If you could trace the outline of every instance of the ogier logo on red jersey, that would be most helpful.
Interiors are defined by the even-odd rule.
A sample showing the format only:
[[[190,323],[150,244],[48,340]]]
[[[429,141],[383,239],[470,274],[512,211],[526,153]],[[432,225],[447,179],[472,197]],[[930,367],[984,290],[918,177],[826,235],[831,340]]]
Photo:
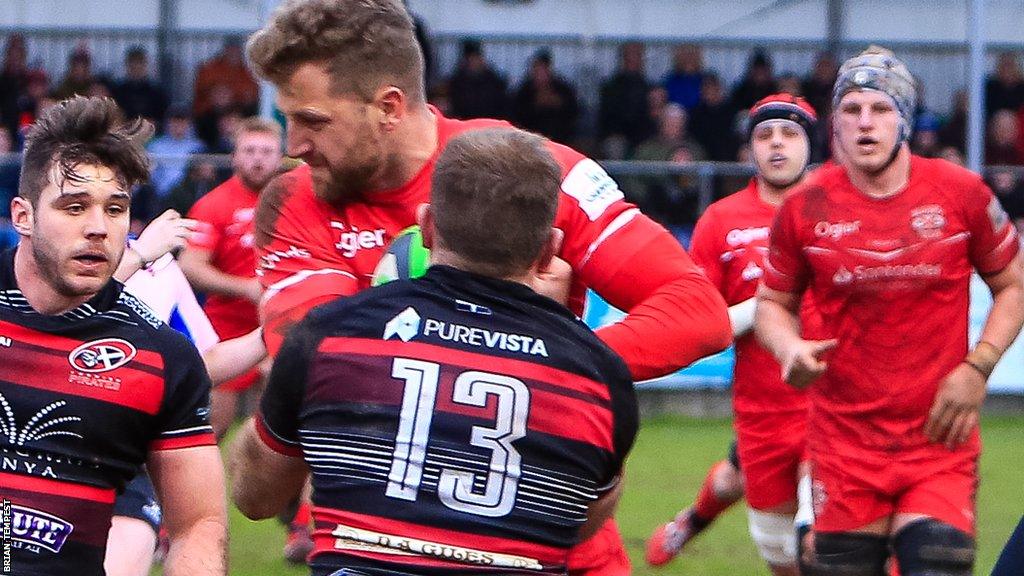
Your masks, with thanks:
[[[70,364],[77,370],[89,373],[100,373],[110,371],[123,366],[133,359],[137,352],[136,348],[128,341],[116,338],[108,338],[85,343],[73,350],[68,357]]]

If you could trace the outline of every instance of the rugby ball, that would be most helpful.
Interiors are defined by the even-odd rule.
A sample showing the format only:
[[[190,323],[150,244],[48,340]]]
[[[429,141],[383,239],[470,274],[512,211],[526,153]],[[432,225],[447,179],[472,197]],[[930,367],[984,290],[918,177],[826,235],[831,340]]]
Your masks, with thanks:
[[[429,266],[429,260],[430,250],[423,246],[421,231],[419,225],[413,225],[401,231],[391,242],[375,269],[371,282],[371,286],[378,286],[395,280],[412,279],[423,276]]]

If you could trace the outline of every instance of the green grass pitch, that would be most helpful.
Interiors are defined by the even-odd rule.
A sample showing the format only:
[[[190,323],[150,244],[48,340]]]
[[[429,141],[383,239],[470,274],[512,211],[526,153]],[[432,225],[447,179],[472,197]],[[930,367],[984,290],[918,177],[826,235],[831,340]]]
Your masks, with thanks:
[[[681,507],[691,502],[709,465],[724,457],[732,436],[729,420],[709,420],[678,417],[660,417],[646,420],[628,464],[625,493],[617,516],[637,575],[663,574],[760,576],[769,574],[760,561],[747,533],[745,512],[742,505],[735,506],[692,543],[678,559],[663,569],[653,570],[643,564],[643,542],[655,525],[668,519]],[[1001,548],[1024,509],[1024,468],[1020,467],[1024,459],[1024,417],[986,417],[983,423],[984,451],[981,466],[981,485],[979,495],[978,563],[975,574],[988,575]],[[283,531],[275,521],[251,522],[232,509],[231,526],[231,574],[241,576],[307,574],[305,568],[287,568],[281,557]]]

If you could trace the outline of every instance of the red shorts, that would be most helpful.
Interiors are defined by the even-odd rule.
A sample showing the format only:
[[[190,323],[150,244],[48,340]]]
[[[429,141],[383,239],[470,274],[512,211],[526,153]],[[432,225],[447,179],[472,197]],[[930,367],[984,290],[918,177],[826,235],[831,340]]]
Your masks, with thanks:
[[[807,412],[750,414],[737,414],[734,420],[740,465],[745,481],[745,496],[750,507],[757,510],[766,510],[797,499],[798,469],[801,462],[806,460]]]
[[[230,317],[219,317],[214,315],[209,317],[211,324],[221,341],[232,339],[248,334],[258,326],[253,318],[245,321]],[[217,391],[239,393],[248,389],[258,381],[260,376],[258,369],[254,368],[240,376],[222,383],[213,389]]]
[[[975,527],[975,510],[980,444],[976,436],[968,444],[953,451],[934,444],[899,452],[841,449],[812,453],[813,467],[813,497],[815,508],[815,530],[826,532],[845,532],[858,529],[877,520],[897,514],[921,514],[944,522],[973,535]]]
[[[568,561],[568,575],[573,576],[627,576],[632,573],[630,563],[624,547],[620,533],[614,519],[608,519],[591,538],[578,544],[570,550]]]

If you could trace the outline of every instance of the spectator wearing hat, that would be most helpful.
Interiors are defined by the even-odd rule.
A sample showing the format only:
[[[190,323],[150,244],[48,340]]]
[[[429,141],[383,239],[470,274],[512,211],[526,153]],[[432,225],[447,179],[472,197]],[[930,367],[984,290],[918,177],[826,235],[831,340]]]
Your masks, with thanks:
[[[565,80],[556,74],[552,67],[552,57],[550,51],[545,48],[537,52],[533,59],[527,74],[515,95],[513,119],[522,128],[541,134],[558,142],[572,142],[575,138],[577,120],[580,110],[575,89]]]
[[[187,168],[189,155],[206,151],[201,141],[194,136],[191,118],[187,107],[178,105],[169,110],[165,133],[149,142],[147,149],[151,154],[168,157],[156,159],[151,179],[155,194],[160,198],[164,198],[167,194],[183,177]]]
[[[115,85],[113,91],[115,100],[129,118],[138,117],[146,118],[158,126],[163,124],[168,106],[168,99],[165,92],[150,76],[150,65],[147,51],[141,46],[133,46],[125,54],[125,74],[123,79]]]
[[[773,73],[773,66],[770,58],[763,48],[757,48],[751,55],[746,73],[738,85],[733,89],[730,99],[734,108],[738,110],[747,110],[756,102],[779,91],[777,83]]]
[[[462,42],[462,56],[454,73],[448,80],[449,98],[449,116],[461,119],[484,118],[508,118],[507,80],[494,69],[485,58],[480,41],[473,39],[467,39]]]
[[[604,144],[611,138],[624,140],[628,150],[632,150],[651,134],[647,121],[649,84],[646,77],[644,68],[645,46],[635,41],[623,45],[620,50],[620,65],[615,74],[603,83],[600,94],[599,123],[599,137]]]
[[[942,147],[940,142],[939,135],[941,124],[940,118],[934,113],[926,110],[918,114],[915,123],[912,139],[910,144],[912,153],[923,157],[930,158],[939,157],[941,152]]]

